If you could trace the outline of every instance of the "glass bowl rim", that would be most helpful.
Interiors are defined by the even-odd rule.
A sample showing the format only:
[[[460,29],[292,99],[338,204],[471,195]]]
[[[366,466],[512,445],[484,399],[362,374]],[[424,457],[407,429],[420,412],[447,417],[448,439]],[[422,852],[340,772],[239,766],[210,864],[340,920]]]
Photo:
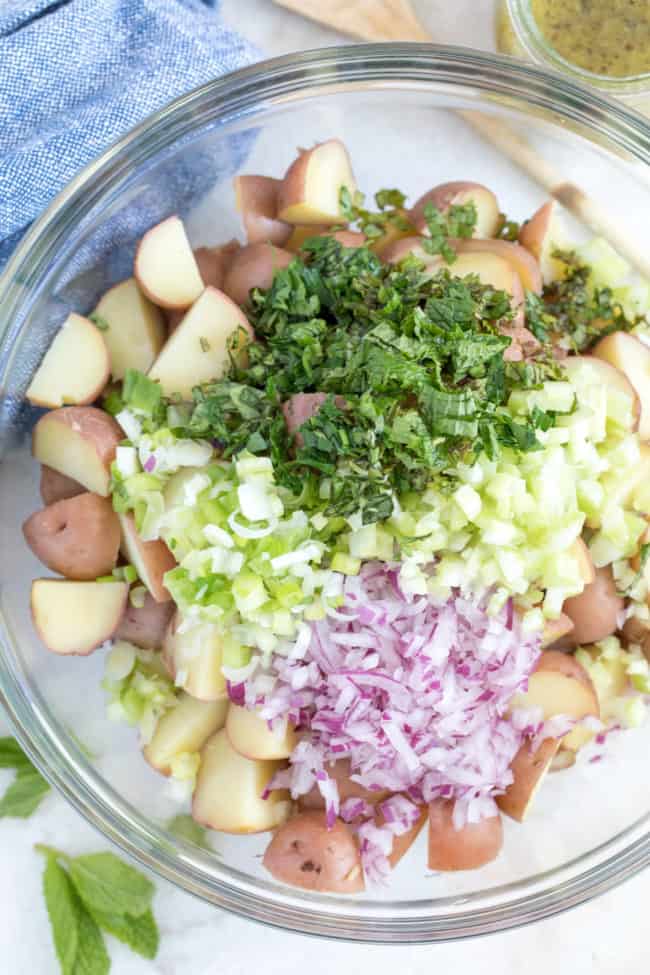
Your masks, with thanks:
[[[535,876],[468,895],[413,902],[371,902],[297,892],[274,883],[255,881],[240,872],[215,867],[215,854],[204,854],[147,822],[102,779],[61,725],[50,716],[37,689],[26,692],[13,639],[0,613],[0,697],[19,741],[42,773],[88,821],[133,858],[181,888],[234,913],[291,931],[353,941],[404,943],[445,941],[508,929],[564,911],[610,889],[650,865],[650,813],[594,849],[572,861]],[[221,123],[246,115],[253,118],[270,105],[347,88],[390,87],[394,89],[440,84],[510,99],[511,106],[533,107],[605,136],[614,147],[646,164],[650,163],[650,124],[634,112],[547,69],[472,49],[429,44],[393,43],[324,48],[263,61],[216,79],[177,99],[139,124],[81,171],[57,197],[21,240],[0,279],[0,350],[11,346],[13,314],[29,299],[30,285],[45,273],[54,246],[123,176],[126,169],[171,145],[196,128],[202,112]],[[470,910],[432,916],[425,911],[434,904],[450,909],[464,903]],[[516,895],[503,903],[489,903],[503,895]]]

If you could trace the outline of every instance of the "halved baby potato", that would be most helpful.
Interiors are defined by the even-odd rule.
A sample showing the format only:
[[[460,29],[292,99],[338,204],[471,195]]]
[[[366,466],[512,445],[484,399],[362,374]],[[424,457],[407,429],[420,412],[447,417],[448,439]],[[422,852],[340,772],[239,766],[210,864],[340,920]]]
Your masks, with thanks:
[[[625,605],[624,600],[618,593],[611,566],[596,568],[594,581],[585,586],[581,593],[566,600],[563,606],[563,613],[573,621],[571,640],[574,645],[587,644],[597,642],[615,633],[618,628],[618,619]]]
[[[421,196],[410,210],[409,219],[419,233],[428,233],[425,212],[426,206],[430,203],[442,213],[446,213],[452,205],[461,206],[473,202],[476,208],[477,218],[473,234],[477,238],[491,238],[498,231],[501,220],[500,210],[496,197],[486,186],[470,181],[451,181],[437,186]]]
[[[86,405],[97,399],[108,381],[110,370],[109,352],[103,335],[90,320],[72,312],[64,322],[46,353],[27,390],[26,397],[34,405],[53,408],[69,405]]]
[[[181,617],[177,611],[169,623],[162,643],[163,661],[172,679],[190,695],[198,699],[209,701],[221,699],[227,696],[227,683],[222,671],[222,658],[223,648],[221,631],[215,625],[207,622],[201,623],[184,632],[180,631]]]
[[[163,313],[143,294],[134,278],[129,278],[108,290],[101,298],[93,313],[108,326],[102,335],[109,353],[111,373],[114,380],[122,380],[128,367],[146,373],[159,353],[166,339],[166,327]]]
[[[201,763],[193,799],[192,816],[199,824],[228,833],[243,834],[261,832],[275,828],[287,819],[291,809],[289,794],[283,790],[273,790],[267,798],[262,797],[271,779],[283,767],[283,762],[267,760],[251,760],[239,754],[231,745],[224,729],[211,737],[202,750]]]
[[[175,705],[165,712],[158,722],[150,742],[143,750],[143,755],[149,764],[164,775],[170,775],[172,761],[180,755],[199,751],[210,737],[223,727],[228,709],[228,700],[212,701],[201,701],[181,692]]]
[[[253,332],[243,312],[225,293],[208,286],[186,314],[163,348],[149,372],[149,378],[159,382],[166,396],[177,394],[186,400],[192,400],[192,388],[205,382],[221,378],[230,366],[231,356],[244,360],[246,343],[254,338]]]
[[[358,844],[350,828],[338,818],[330,829],[327,824],[325,813],[311,810],[300,813],[290,819],[278,829],[266,850],[263,860],[264,865],[274,878],[291,886],[318,892],[355,893],[363,891],[365,886]]]
[[[126,606],[128,595],[128,585],[122,581],[106,582],[75,581],[54,579],[37,579],[32,583],[31,596],[31,610],[35,628],[46,647],[53,652],[62,655],[88,655],[113,636]]]
[[[120,525],[110,500],[88,492],[59,501],[31,515],[22,526],[26,543],[45,566],[69,579],[80,580],[93,580],[111,573],[116,564],[120,543]]]
[[[77,496],[85,491],[85,487],[71,478],[54,470],[46,465],[41,465],[40,485],[39,487],[41,498],[46,506],[65,499]]]
[[[428,868],[437,871],[456,871],[476,869],[495,859],[501,849],[503,841],[503,832],[501,818],[498,812],[493,816],[487,817],[476,823],[468,823],[460,829],[456,829],[453,822],[454,800],[437,799],[429,804]]]
[[[341,223],[340,191],[345,186],[352,195],[357,189],[347,149],[338,139],[331,139],[308,150],[303,150],[287,170],[278,193],[277,215],[280,220],[293,224],[310,225]]]
[[[271,177],[256,175],[239,175],[234,178],[236,205],[241,215],[248,243],[269,243],[283,246],[293,232],[290,224],[278,219],[278,197],[282,181]]]
[[[503,794],[497,797],[496,801],[501,811],[519,822],[523,822],[529,812],[535,797],[544,778],[550,769],[560,747],[560,741],[556,739],[544,739],[536,750],[532,750],[529,742],[523,743],[510,766],[514,777],[513,781]]]
[[[268,243],[255,243],[241,248],[233,257],[225,274],[222,290],[238,305],[245,305],[249,299],[250,291],[254,288],[268,289],[271,285],[276,271],[287,267],[295,257],[292,253]]]
[[[645,441],[650,440],[650,348],[633,336],[623,332],[613,332],[600,340],[592,351],[595,357],[604,360],[621,371],[635,389],[640,401],[641,409],[638,429],[639,437]]]
[[[637,430],[641,411],[641,402],[633,385],[622,371],[604,359],[589,355],[569,356],[563,362],[563,368],[570,377],[583,370],[587,366],[594,372],[597,380],[604,386],[618,393],[624,394],[629,398],[631,406],[631,419],[630,430]]]
[[[252,759],[287,759],[295,747],[297,739],[293,728],[288,722],[283,731],[279,733],[254,711],[232,704],[229,709],[225,727],[230,743],[240,754]]]
[[[164,575],[176,566],[176,560],[164,542],[160,539],[145,542],[139,535],[133,517],[128,514],[118,514],[121,531],[121,551],[124,556],[135,568],[139,578],[157,603],[164,603],[170,601],[171,597],[164,584]]]
[[[115,457],[116,446],[124,439],[124,433],[116,421],[104,411],[94,407],[81,407],[69,406],[50,411],[40,418],[34,428],[32,438],[32,453],[36,460],[82,485],[88,490],[105,497],[109,495],[110,467]]]
[[[553,256],[554,252],[564,245],[565,235],[559,220],[559,204],[554,199],[545,203],[522,225],[518,239],[519,243],[529,251],[538,261],[544,284],[549,284],[564,277],[565,269],[565,264]]]
[[[189,307],[199,296],[204,289],[204,284],[182,221],[178,216],[171,216],[147,231],[142,238],[136,253],[134,265],[134,275],[141,289],[148,298],[160,307],[172,309]]]

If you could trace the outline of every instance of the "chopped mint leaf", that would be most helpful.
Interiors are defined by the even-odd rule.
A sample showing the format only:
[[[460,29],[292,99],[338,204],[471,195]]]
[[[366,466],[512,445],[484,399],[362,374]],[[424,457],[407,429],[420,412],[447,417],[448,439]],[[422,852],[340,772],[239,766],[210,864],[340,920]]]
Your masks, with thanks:
[[[123,385],[122,396],[126,406],[150,415],[155,415],[162,405],[162,390],[160,384],[155,382],[137,370],[128,368],[125,373]]]
[[[211,346],[207,338],[203,336],[200,336],[199,341],[202,352],[206,353],[210,350]]]
[[[96,313],[92,313],[92,314],[88,316],[90,321],[101,331],[105,331],[109,330],[110,326],[109,322],[104,318]]]
[[[518,241],[520,230],[521,232],[521,224],[516,221],[510,220],[504,213],[500,213],[500,225],[495,236],[496,238],[512,242]]]

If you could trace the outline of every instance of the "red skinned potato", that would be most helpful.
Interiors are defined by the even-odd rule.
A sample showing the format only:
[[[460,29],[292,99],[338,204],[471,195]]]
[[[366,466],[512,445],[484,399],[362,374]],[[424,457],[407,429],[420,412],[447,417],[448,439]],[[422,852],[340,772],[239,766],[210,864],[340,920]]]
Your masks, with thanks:
[[[178,216],[172,216],[158,224],[145,233],[137,249],[134,264],[134,276],[145,295],[159,307],[172,309],[189,307],[199,296],[205,287],[182,221]]]
[[[71,498],[59,501],[30,516],[22,526],[26,543],[45,566],[69,579],[82,580],[92,580],[111,573],[116,564],[120,543],[120,524],[110,501],[92,493],[84,493]]]
[[[428,867],[433,871],[456,871],[477,869],[495,859],[502,847],[503,835],[501,818],[499,814],[483,819],[477,823],[469,823],[457,831],[453,823],[454,800],[438,799],[429,804]]]
[[[340,801],[344,802],[348,798],[360,798],[371,804],[375,804],[388,798],[390,794],[387,790],[369,790],[351,779],[350,764],[349,759],[342,759],[334,763],[330,763],[326,767],[327,774],[337,783]],[[309,792],[300,798],[299,802],[302,809],[315,809],[322,810],[326,807],[324,800],[317,786],[313,786]]]
[[[65,499],[84,493],[85,489],[81,484],[51,468],[46,465],[41,465],[40,490],[40,494],[43,501],[46,506]]]
[[[256,175],[241,175],[233,178],[237,208],[241,215],[248,243],[269,243],[283,246],[292,234],[292,225],[277,218],[278,206],[278,196],[282,181],[271,177]]]
[[[90,320],[80,315],[72,313],[66,319],[47,351],[26,392],[26,398],[34,405],[53,408],[69,405],[87,405],[97,399],[108,381],[110,373],[110,360],[107,345],[101,332]]]
[[[574,625],[572,619],[562,612],[557,619],[547,620],[544,626],[542,637],[542,648],[550,646],[558,642],[570,638]]]
[[[166,338],[164,314],[142,292],[134,278],[130,278],[110,288],[100,299],[93,313],[93,318],[106,324],[102,333],[110,358],[111,373],[114,380],[122,380],[128,368],[146,372],[160,351]]]
[[[453,205],[464,205],[473,201],[477,211],[477,220],[473,235],[478,238],[491,237],[498,231],[501,219],[499,207],[496,197],[487,187],[477,183],[466,181],[453,181],[436,186],[418,199],[410,211],[409,218],[416,229],[422,233],[427,233],[427,226],[424,211],[429,202],[444,214]]]
[[[121,514],[117,516],[121,527],[121,551],[124,556],[135,568],[140,579],[156,602],[163,603],[170,601],[171,597],[164,584],[164,575],[176,566],[176,560],[164,542],[160,539],[145,541],[141,538],[136,528],[134,518],[130,515]]]
[[[618,627],[618,617],[624,607],[624,600],[618,593],[610,565],[595,570],[595,579],[585,587],[582,593],[566,600],[562,611],[572,620],[574,625],[571,634],[572,645],[577,645],[597,642],[614,633]]]
[[[545,739],[534,752],[527,742],[522,745],[511,765],[513,781],[503,795],[497,797],[497,803],[502,812],[519,822],[523,821],[527,815],[543,779],[551,767],[560,747],[560,742],[556,739]]]
[[[36,460],[82,485],[87,490],[106,497],[109,493],[110,467],[115,455],[116,447],[124,438],[124,433],[116,421],[104,411],[94,407],[69,406],[50,411],[40,418],[34,428],[32,438],[32,453]]]
[[[424,825],[428,818],[428,808],[423,805],[418,819],[414,825],[407,831],[399,835],[393,836],[393,844],[391,852],[388,857],[391,868],[395,868],[399,861],[404,857],[419,835]],[[384,820],[381,814],[377,818],[378,826],[384,825]]]
[[[113,636],[123,614],[128,597],[128,584],[119,581],[106,583],[52,579],[37,579],[32,583],[31,598],[31,609],[34,625],[45,646],[52,652],[62,655],[88,655]]]
[[[164,636],[174,611],[174,605],[171,601],[163,603],[156,602],[151,594],[147,591],[143,606],[139,607],[132,606],[129,602],[115,634],[115,638],[127,641],[143,649],[152,650],[160,650],[163,644]]]
[[[349,248],[356,248],[363,247],[367,241],[364,233],[347,230],[339,230],[337,231],[329,231],[323,234],[323,236],[331,237],[344,247]]]
[[[452,245],[459,255],[464,254],[470,254],[489,253],[501,258],[509,264],[517,275],[526,290],[539,294],[542,290],[542,277],[538,262],[528,250],[516,243],[502,240],[480,240],[472,238],[453,241]]]
[[[331,829],[327,828],[325,812],[313,811],[303,811],[290,819],[277,830],[264,855],[263,864],[274,878],[291,886],[319,892],[346,893],[357,893],[364,890],[365,886],[358,845],[350,829],[341,820],[337,820]]]
[[[251,289],[256,288],[266,289],[270,287],[276,271],[288,266],[295,257],[290,252],[266,243],[259,243],[244,246],[234,256],[226,273],[223,284],[223,290],[235,303],[241,306],[247,303]]]
[[[559,206],[556,200],[549,200],[538,209],[529,220],[522,225],[519,235],[519,243],[529,251],[538,261],[544,285],[560,279],[564,276],[565,264],[552,256],[555,249],[562,247],[565,235],[559,224]]]
[[[200,247],[194,250],[194,256],[202,278],[206,286],[221,290],[226,272],[233,257],[242,245],[234,239],[225,244],[214,247]],[[176,330],[185,316],[187,309],[168,309],[165,313],[169,336]]]
[[[304,225],[336,224],[341,222],[340,193],[343,186],[352,194],[357,190],[347,150],[340,140],[332,139],[303,151],[287,170],[278,193],[278,218],[289,223]]]
[[[284,249],[296,254],[301,250],[304,243],[309,238],[321,236],[328,232],[330,226],[324,225],[314,225],[302,226],[298,225],[293,227],[292,232],[290,236],[284,245]]]

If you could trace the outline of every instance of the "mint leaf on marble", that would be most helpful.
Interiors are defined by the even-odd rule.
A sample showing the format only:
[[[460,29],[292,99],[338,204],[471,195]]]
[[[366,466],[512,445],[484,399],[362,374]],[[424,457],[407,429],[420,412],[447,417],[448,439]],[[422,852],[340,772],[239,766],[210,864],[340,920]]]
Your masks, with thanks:
[[[127,945],[133,951],[148,959],[155,958],[159,945],[159,931],[151,910],[147,911],[138,917],[127,914],[104,913],[90,909],[89,912],[99,927]]]
[[[79,939],[79,928],[77,907],[74,892],[67,874],[54,855],[48,855],[43,877],[43,890],[51,927],[53,940],[62,975],[73,975]]]
[[[16,777],[0,800],[0,817],[6,817],[27,818],[33,813],[50,790],[49,785],[33,765],[13,738],[0,738],[0,768],[16,770]]]
[[[89,909],[109,914],[141,916],[150,909],[155,887],[148,878],[110,852],[80,856],[69,860],[70,877],[80,898]]]

